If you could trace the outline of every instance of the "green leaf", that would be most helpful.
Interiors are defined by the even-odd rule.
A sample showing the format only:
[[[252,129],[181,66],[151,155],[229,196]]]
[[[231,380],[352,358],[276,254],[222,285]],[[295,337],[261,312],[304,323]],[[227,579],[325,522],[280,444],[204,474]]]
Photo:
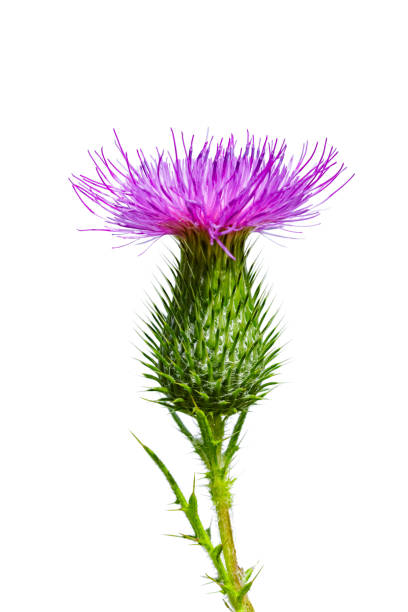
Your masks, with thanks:
[[[194,492],[194,490],[189,499],[189,510],[195,515],[197,514],[198,506],[197,498]]]
[[[160,459],[150,448],[143,444],[137,436],[132,432],[130,432],[158,467],[165,477],[171,488],[176,497],[177,502],[185,512],[189,508],[186,500],[180,489],[176,481],[168,469],[165,465]]]
[[[164,534],[168,537],[172,537],[190,540],[190,541],[194,541],[195,543],[199,543],[197,542],[197,538],[195,535],[191,535],[185,534],[179,533],[181,534]]]
[[[237,597],[237,603],[240,604],[241,604],[245,596],[249,591],[252,586],[253,582],[252,580],[251,582],[247,582],[239,591]]]
[[[223,547],[222,544],[218,544],[213,550],[213,555],[214,559],[219,559],[222,552]]]
[[[224,469],[227,469],[229,466],[233,457],[239,448],[239,437],[243,427],[246,418],[248,413],[248,409],[241,411],[236,422],[232,433],[227,447],[223,455],[224,461]]]

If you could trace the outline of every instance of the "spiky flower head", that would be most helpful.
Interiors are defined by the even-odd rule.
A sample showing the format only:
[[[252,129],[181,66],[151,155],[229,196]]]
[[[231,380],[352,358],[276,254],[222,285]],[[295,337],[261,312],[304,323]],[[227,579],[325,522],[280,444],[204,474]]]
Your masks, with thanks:
[[[325,142],[320,151],[317,143],[311,150],[306,143],[297,161],[286,156],[286,144],[266,138],[258,142],[248,134],[245,146],[239,149],[232,135],[226,143],[222,140],[213,146],[213,139],[207,140],[196,155],[193,150],[194,136],[187,145],[183,135],[179,148],[173,132],[174,152],[157,152],[157,157],[148,160],[141,150],[137,150],[137,165],[131,163],[117,136],[115,140],[122,160],[115,163],[106,158],[103,149],[92,156],[98,178],[75,176],[72,183],[76,193],[89,210],[106,221],[103,230],[130,240],[154,240],[164,235],[174,235],[180,242],[180,257],[171,271],[170,290],[162,289],[161,307],[154,303],[147,339],[151,352],[146,358],[165,405],[192,414],[197,406],[209,413],[227,415],[246,409],[265,394],[272,383],[271,377],[278,365],[276,360],[278,331],[266,308],[266,299],[253,268],[247,266],[245,240],[251,232],[279,235],[319,215],[319,206],[351,179],[335,187],[334,182],[346,168],[337,162],[337,151]],[[322,200],[318,196],[325,190],[329,190]]]

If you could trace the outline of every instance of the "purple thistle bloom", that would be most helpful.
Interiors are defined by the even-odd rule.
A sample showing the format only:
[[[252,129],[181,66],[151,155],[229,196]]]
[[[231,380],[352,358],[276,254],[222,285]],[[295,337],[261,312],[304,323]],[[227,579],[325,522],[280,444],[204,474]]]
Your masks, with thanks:
[[[138,166],[132,165],[115,132],[116,142],[122,161],[115,163],[106,158],[103,150],[90,155],[95,165],[97,180],[82,175],[73,177],[72,185],[77,195],[90,211],[104,220],[107,226],[102,230],[133,241],[143,238],[153,240],[168,234],[183,238],[191,232],[207,232],[211,243],[216,242],[226,251],[221,236],[243,230],[274,235],[319,215],[317,207],[325,202],[348,182],[351,177],[330,192],[323,201],[311,203],[311,199],[330,187],[346,167],[336,161],[337,151],[325,141],[322,151],[318,154],[318,142],[310,153],[308,143],[304,145],[299,159],[295,162],[293,157],[286,161],[286,143],[267,139],[256,144],[254,136],[247,135],[246,145],[237,152],[236,142],[232,134],[225,146],[222,139],[215,145],[215,153],[211,155],[213,139],[207,140],[197,155],[193,153],[194,135],[187,149],[183,133],[181,137],[184,156],[180,157],[173,130],[174,154],[157,151],[157,157],[148,161],[141,150],[137,150]]]

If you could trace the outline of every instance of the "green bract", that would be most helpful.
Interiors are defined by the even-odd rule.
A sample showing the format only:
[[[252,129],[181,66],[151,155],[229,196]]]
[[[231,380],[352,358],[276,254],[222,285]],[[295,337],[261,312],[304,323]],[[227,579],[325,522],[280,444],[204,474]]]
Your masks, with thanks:
[[[247,266],[248,249],[245,245],[247,232],[226,235],[224,244],[234,259],[217,243],[211,244],[207,234],[191,232],[180,240],[180,256],[171,267],[172,277],[167,287],[161,287],[161,307],[152,304],[152,318],[146,338],[151,351],[147,364],[154,373],[146,375],[159,383],[154,389],[162,394],[161,404],[192,415],[198,406],[204,412],[222,415],[230,415],[246,409],[264,396],[275,382],[270,379],[279,365],[276,360],[279,348],[275,347],[279,332],[275,323],[275,315],[270,316],[267,306],[268,299],[257,276],[254,265]]]

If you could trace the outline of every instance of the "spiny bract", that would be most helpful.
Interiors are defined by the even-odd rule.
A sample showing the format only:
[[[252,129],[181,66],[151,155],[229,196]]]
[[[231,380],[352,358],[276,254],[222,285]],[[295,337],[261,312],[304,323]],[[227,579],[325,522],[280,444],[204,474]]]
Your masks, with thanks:
[[[161,307],[152,303],[152,321],[148,326],[146,337],[152,355],[145,354],[152,373],[147,375],[159,384],[153,390],[160,391],[164,398],[160,401],[168,407],[192,414],[197,406],[206,412],[228,415],[247,408],[265,395],[274,382],[271,378],[279,364],[276,359],[279,349],[276,344],[279,333],[273,317],[268,314],[267,298],[256,279],[255,266],[246,267],[245,232],[226,236],[226,246],[236,259],[231,258],[217,245],[211,246],[206,234],[192,234],[180,242],[179,263],[171,268],[173,277],[170,283],[170,292],[163,286],[161,292]]]

